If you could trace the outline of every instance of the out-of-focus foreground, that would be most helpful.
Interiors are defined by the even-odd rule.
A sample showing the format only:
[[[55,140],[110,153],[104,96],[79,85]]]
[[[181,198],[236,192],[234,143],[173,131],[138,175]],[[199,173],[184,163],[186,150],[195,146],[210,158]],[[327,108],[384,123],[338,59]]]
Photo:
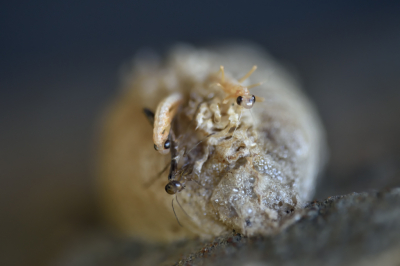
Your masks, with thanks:
[[[400,185],[400,91],[398,87],[400,83],[400,20],[398,3],[339,1],[314,5],[304,5],[295,1],[257,5],[232,2],[208,5],[204,2],[154,5],[130,3],[118,6],[103,1],[74,3],[42,4],[9,2],[1,6],[0,83],[1,88],[0,107],[0,167],[0,211],[1,239],[0,258],[2,265],[43,265],[60,256],[65,248],[79,245],[89,235],[100,230],[96,200],[93,164],[100,117],[105,107],[117,93],[122,62],[128,64],[137,49],[150,46],[161,51],[177,41],[206,44],[212,41],[231,39],[245,39],[261,44],[278,59],[294,67],[303,81],[305,91],[315,102],[325,123],[331,152],[331,160],[326,174],[322,177],[315,198],[322,199],[330,196]]]

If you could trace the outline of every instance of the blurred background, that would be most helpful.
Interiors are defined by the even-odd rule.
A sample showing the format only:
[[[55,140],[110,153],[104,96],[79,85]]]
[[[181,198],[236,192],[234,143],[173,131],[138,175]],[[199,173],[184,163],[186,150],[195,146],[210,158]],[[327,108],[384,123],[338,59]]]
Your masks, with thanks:
[[[47,265],[68,247],[98,227],[99,216],[96,204],[95,179],[93,168],[100,118],[105,106],[117,95],[120,81],[121,66],[128,63],[139,48],[150,47],[162,53],[175,42],[188,42],[199,46],[221,41],[238,40],[252,41],[261,45],[300,76],[306,92],[317,105],[327,130],[331,152],[331,159],[326,174],[322,177],[315,198],[321,199],[334,195],[396,186],[400,184],[400,1],[391,1],[261,1],[122,1],[114,4],[108,1],[3,1],[0,5],[0,224],[0,265]]]

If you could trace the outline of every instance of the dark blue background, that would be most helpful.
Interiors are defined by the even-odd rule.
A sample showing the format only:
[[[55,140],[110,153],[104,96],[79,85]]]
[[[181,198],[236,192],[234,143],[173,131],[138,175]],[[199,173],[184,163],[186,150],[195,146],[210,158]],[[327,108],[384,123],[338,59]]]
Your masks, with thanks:
[[[105,1],[3,1],[0,5],[0,150],[0,225],[2,229],[0,256],[5,262],[31,265],[40,264],[53,258],[69,243],[97,225],[97,217],[92,167],[100,114],[106,105],[117,93],[120,67],[131,59],[137,49],[150,46],[162,52],[177,41],[201,45],[230,40],[250,40],[265,46],[274,56],[297,70],[303,81],[305,90],[316,103],[326,126],[332,153],[329,169],[318,190],[317,197],[322,198],[335,194],[396,185],[400,185],[400,118],[400,15],[400,2],[395,1],[204,1]]]

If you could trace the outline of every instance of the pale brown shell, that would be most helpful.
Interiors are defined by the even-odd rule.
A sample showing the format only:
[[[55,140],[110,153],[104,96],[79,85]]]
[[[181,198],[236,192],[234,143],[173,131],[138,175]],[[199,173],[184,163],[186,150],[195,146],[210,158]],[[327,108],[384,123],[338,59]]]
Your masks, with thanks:
[[[315,188],[316,178],[325,162],[326,154],[325,138],[322,126],[313,106],[299,89],[299,84],[279,65],[257,47],[244,45],[233,45],[210,49],[196,49],[189,46],[177,46],[164,63],[148,60],[136,60],[133,72],[129,77],[124,91],[111,107],[105,120],[99,165],[99,181],[104,209],[108,220],[125,234],[152,241],[169,241],[198,236],[205,238],[215,236],[232,229],[247,235],[272,233],[278,230],[285,219],[312,197]],[[182,93],[185,99],[174,123],[174,129],[180,138],[179,147],[187,151],[202,139],[203,141],[191,151],[185,160],[193,166],[192,173],[180,180],[187,187],[177,195],[180,203],[190,218],[175,204],[177,215],[183,227],[179,226],[172,211],[171,202],[174,197],[165,192],[164,187],[167,183],[168,171],[149,186],[145,186],[172,158],[168,155],[164,156],[154,151],[151,127],[142,112],[143,107],[155,109],[160,100],[176,91]],[[242,77],[253,65],[258,65],[258,69],[249,79],[248,84],[264,81],[263,85],[253,89],[255,94],[265,98],[265,102],[255,103],[251,113],[237,105],[234,100],[225,105],[220,103],[225,96],[221,89],[214,85],[220,64],[225,66],[226,78]],[[205,139],[211,133],[215,134]]]

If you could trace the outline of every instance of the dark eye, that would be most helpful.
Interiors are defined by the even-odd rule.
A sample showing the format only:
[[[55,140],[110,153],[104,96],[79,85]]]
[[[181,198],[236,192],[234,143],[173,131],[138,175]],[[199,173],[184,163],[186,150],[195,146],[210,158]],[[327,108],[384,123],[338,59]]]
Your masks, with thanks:
[[[256,101],[255,95],[252,95],[252,100],[254,104]]]
[[[242,96],[238,96],[240,97],[237,97],[236,101],[238,105],[242,105],[241,104],[243,100],[243,97]]]
[[[168,183],[165,188],[165,191],[169,194],[175,194],[175,192],[172,185]]]
[[[167,140],[166,141],[164,144],[164,149],[169,149],[170,147],[170,142],[171,141]]]
[[[154,143],[154,148],[157,152],[158,150],[156,143],[155,145]]]
[[[173,195],[171,194],[175,194],[183,189],[182,184],[180,182],[176,181],[172,181],[170,182],[166,185],[165,189],[167,193]]]

